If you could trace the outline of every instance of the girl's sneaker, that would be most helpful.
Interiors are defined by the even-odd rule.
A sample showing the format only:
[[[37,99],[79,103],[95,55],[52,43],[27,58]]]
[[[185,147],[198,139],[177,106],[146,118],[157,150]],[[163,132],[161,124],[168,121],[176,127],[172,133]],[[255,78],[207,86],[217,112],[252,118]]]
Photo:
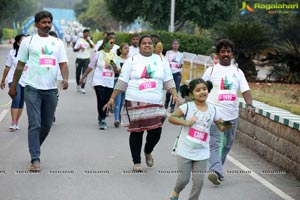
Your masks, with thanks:
[[[13,123],[12,123],[9,128],[12,132],[13,131],[17,130],[16,127],[17,125]]]

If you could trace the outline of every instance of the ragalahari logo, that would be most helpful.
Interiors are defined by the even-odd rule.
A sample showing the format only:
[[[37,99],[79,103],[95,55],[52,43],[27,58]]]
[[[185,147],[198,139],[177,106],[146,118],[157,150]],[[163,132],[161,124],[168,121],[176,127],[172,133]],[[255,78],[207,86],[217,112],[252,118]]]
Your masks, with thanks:
[[[245,14],[254,12],[254,9],[248,4],[246,3],[248,2],[242,2],[242,8],[240,9],[241,11],[241,15],[244,15]]]

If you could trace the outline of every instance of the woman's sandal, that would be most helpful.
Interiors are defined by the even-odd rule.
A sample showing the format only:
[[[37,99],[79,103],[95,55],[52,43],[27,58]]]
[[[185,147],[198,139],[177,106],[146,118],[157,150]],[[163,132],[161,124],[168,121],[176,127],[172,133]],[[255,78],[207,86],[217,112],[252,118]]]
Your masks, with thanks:
[[[142,169],[141,164],[134,164],[133,168],[133,172],[142,172]]]

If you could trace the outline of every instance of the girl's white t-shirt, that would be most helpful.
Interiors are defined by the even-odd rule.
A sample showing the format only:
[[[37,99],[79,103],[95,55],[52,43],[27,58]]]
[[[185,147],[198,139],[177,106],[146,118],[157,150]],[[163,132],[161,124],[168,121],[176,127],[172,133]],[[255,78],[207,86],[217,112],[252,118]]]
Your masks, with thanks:
[[[166,58],[170,64],[170,68],[171,68],[173,74],[176,73],[181,72],[182,70],[183,60],[184,62],[183,57],[183,53],[177,51],[177,52],[172,51],[174,50],[170,50],[166,52]]]
[[[110,64],[110,59],[111,61],[112,59],[117,66],[119,70],[120,68],[120,63],[119,58],[112,50],[108,53],[107,53],[102,50],[97,52],[96,52],[89,65],[90,68],[94,69],[94,71],[92,81],[92,86],[99,86],[99,85],[104,87],[113,88],[114,86],[114,80],[115,74],[113,69],[111,65]]]
[[[179,108],[186,116],[186,121],[196,116],[197,120],[191,127],[185,126],[182,127],[176,150],[177,155],[191,160],[195,160],[195,161],[208,159],[210,156],[210,149],[209,145],[210,137],[210,130],[211,124],[220,119],[220,117],[214,106],[208,103],[208,108],[206,112],[199,111],[194,101],[191,101],[180,106]]]
[[[142,102],[147,103],[158,104],[162,104],[163,94],[163,83],[173,79],[171,71],[167,61],[163,57],[153,54],[148,57],[138,54],[128,58],[123,65],[119,80],[128,83],[125,98],[126,100]]]
[[[7,82],[7,83],[11,83],[13,80],[14,73],[17,66],[18,61],[17,57],[15,57],[16,50],[14,49],[13,49],[9,51],[5,64],[5,66],[9,67],[10,69],[8,73],[6,78]],[[23,71],[23,72],[19,80],[19,84],[23,87],[25,86],[25,74],[28,67],[25,64]]]
[[[65,50],[63,42],[59,39],[51,36],[45,37],[41,37],[37,34],[24,38],[20,46],[17,58],[28,66],[26,73],[25,81],[25,85],[29,85],[37,89],[43,90],[56,89],[57,87],[57,78],[59,71],[59,63],[68,62],[67,56]]]
[[[215,105],[223,120],[232,120],[238,118],[238,108],[239,104],[238,97],[238,91],[244,92],[250,90],[249,86],[242,70],[233,65],[227,66],[223,66],[218,64],[213,67],[207,69],[204,74],[202,78],[205,80],[210,80],[213,84],[213,88],[209,94],[207,101],[212,104]]]

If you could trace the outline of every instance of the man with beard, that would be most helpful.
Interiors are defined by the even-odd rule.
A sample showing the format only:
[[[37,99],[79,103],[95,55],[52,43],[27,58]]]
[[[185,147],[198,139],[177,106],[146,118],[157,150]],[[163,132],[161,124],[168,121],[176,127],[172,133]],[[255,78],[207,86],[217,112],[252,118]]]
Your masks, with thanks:
[[[230,150],[235,138],[238,120],[238,107],[239,105],[238,96],[239,89],[247,105],[248,112],[249,112],[253,118],[255,115],[255,111],[252,102],[252,98],[249,86],[242,70],[232,64],[233,52],[233,42],[227,39],[220,39],[216,45],[216,49],[219,61],[215,66],[206,70],[202,78],[205,80],[210,80],[213,84],[213,88],[208,97],[207,101],[215,106],[224,121],[228,123],[232,124],[232,128],[225,130],[224,134],[217,129],[216,125],[212,125],[210,129],[210,147],[209,172],[208,178],[213,184],[218,185],[224,179],[222,169],[226,159],[226,157]]]
[[[131,37],[131,44],[132,44],[129,48],[128,58],[129,57],[130,57],[135,55],[139,53],[139,45],[138,47],[139,41],[139,37],[138,33],[134,33]]]
[[[57,75],[60,68],[62,76],[62,89],[68,89],[68,61],[63,42],[55,37],[49,36],[49,33],[51,29],[53,17],[51,13],[47,11],[40,11],[35,16],[35,27],[38,29],[37,34],[25,38],[22,42],[20,46],[17,58],[18,62],[11,87],[8,94],[13,98],[16,94],[16,87],[24,68],[26,62],[27,68],[25,82],[25,100],[28,118],[28,136],[29,150],[31,157],[31,162],[30,171],[36,172],[40,172],[40,146],[42,145],[48,134],[52,125],[57,102]]]

